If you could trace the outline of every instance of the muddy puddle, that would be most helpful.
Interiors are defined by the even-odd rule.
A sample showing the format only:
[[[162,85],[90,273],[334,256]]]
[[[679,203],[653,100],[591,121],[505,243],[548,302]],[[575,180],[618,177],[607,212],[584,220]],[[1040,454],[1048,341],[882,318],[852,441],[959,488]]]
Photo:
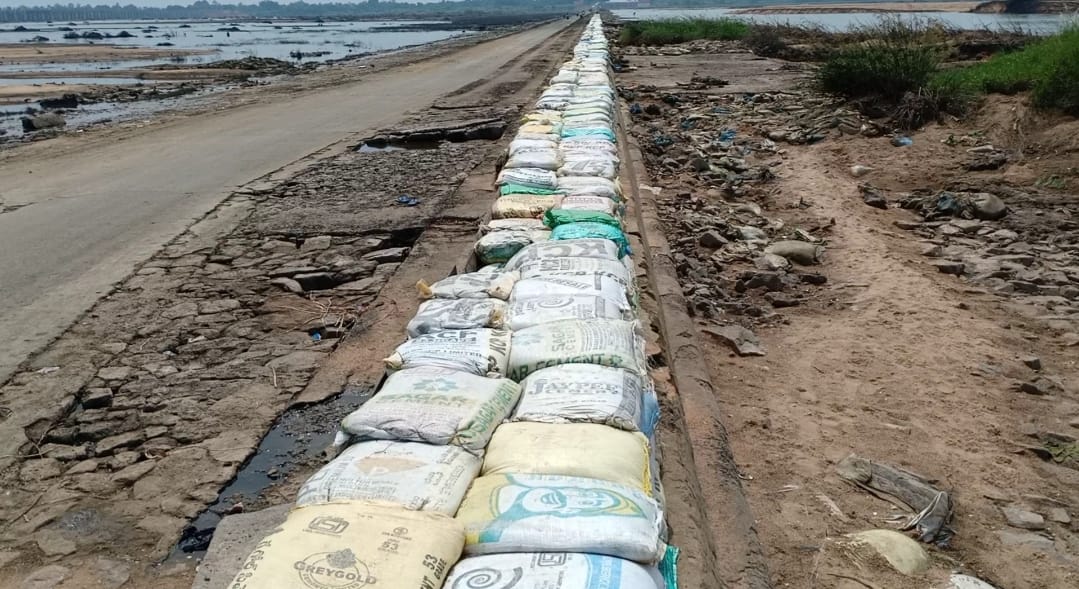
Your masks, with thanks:
[[[365,141],[356,147],[355,151],[361,153],[377,153],[397,151],[428,150],[432,150],[439,149],[444,144],[440,141],[411,141],[399,142],[379,141],[375,140],[373,141]]]

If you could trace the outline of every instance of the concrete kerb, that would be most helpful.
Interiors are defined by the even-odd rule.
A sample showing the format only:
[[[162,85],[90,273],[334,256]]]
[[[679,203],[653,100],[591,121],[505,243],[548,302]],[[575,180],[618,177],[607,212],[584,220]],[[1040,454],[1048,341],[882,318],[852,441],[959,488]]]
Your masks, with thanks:
[[[740,481],[740,474],[729,446],[727,432],[722,422],[720,405],[706,365],[707,358],[696,343],[698,332],[689,314],[671,252],[660,222],[655,201],[657,190],[646,184],[649,178],[639,145],[630,139],[626,131],[629,114],[623,102],[618,111],[618,133],[623,159],[621,180],[631,196],[631,214],[635,217],[643,246],[639,261],[647,266],[648,286],[656,300],[656,317],[665,346],[673,394],[664,397],[674,402],[667,410],[675,413],[685,427],[664,430],[664,446],[670,443],[688,450],[689,464],[677,464],[670,460],[672,453],[665,453],[665,479],[676,474],[675,468],[684,468],[684,482],[697,501],[686,507],[690,513],[668,510],[672,532],[672,542],[677,544],[678,529],[695,528],[699,530],[704,546],[684,546],[683,576],[702,581],[684,586],[771,589],[772,585],[765,557],[757,535],[754,518]],[[701,482],[707,482],[708,493],[704,492]]]

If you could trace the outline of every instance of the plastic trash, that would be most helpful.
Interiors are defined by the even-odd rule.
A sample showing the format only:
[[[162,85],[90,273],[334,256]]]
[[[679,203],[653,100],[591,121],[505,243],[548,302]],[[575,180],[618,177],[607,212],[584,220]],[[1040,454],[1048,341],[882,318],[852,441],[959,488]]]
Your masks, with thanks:
[[[397,198],[395,203],[406,206],[415,206],[421,203],[421,199],[407,195],[402,195]]]
[[[890,143],[895,147],[902,147],[909,146],[913,144],[913,139],[908,136],[897,136],[892,138]]]

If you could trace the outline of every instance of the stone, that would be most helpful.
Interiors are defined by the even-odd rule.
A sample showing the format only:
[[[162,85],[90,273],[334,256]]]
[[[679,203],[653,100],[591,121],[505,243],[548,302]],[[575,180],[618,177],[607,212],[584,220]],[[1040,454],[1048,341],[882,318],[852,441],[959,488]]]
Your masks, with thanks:
[[[371,260],[381,264],[386,263],[401,262],[406,258],[410,250],[406,247],[391,248],[373,251],[363,255],[362,260]]]
[[[940,245],[930,244],[921,250],[921,255],[926,257],[937,258],[941,257],[943,253],[943,249]]]
[[[945,589],[998,589],[992,585],[974,577],[962,574],[952,574],[949,580],[949,586]]]
[[[957,228],[964,234],[972,234],[977,232],[982,227],[982,223],[976,220],[962,219],[953,219],[949,224]]]
[[[35,541],[39,549],[47,556],[65,556],[76,552],[77,547],[75,542],[66,538],[59,532],[55,530],[41,530],[35,534]]]
[[[739,325],[734,324],[713,328],[704,328],[703,331],[718,338],[732,349],[740,356],[764,356],[765,352],[759,341],[758,337],[751,331]]]
[[[988,234],[987,237],[992,240],[999,241],[1013,241],[1018,239],[1019,235],[1014,231],[1007,229],[998,229]]]
[[[147,474],[155,468],[156,462],[152,460],[146,460],[148,461],[138,462],[119,471],[112,475],[113,481],[122,486],[127,486],[132,484],[143,476]]]
[[[127,563],[120,561],[103,558],[98,558],[93,565],[98,578],[98,586],[104,589],[118,589],[124,585],[130,579],[131,573],[131,566]]]
[[[850,172],[853,177],[859,178],[867,175],[876,169],[869,166],[861,165],[855,165],[850,167]]]
[[[98,461],[92,459],[88,459],[77,463],[65,472],[66,475],[72,475],[88,473],[96,471],[99,465]]]
[[[303,372],[315,369],[322,360],[326,357],[326,353],[307,350],[300,350],[278,357],[266,364],[267,367],[272,368],[279,372]]]
[[[711,165],[707,158],[699,157],[695,157],[689,161],[690,167],[696,172],[706,172],[711,169]]]
[[[738,228],[742,241],[766,241],[768,236],[766,232],[759,228],[751,226],[742,226]]]
[[[1007,208],[1003,201],[998,197],[990,193],[976,193],[971,199],[972,214],[979,219],[990,220],[998,220],[1007,215]]]
[[[704,233],[699,237],[698,242],[703,247],[714,249],[720,248],[729,243],[729,241],[718,232],[719,231],[711,230]]]
[[[1054,541],[1046,536],[1030,532],[1015,532],[1008,530],[997,530],[996,534],[1003,545],[1007,546],[1028,548],[1035,551],[1044,552],[1052,551],[1054,548]]]
[[[21,120],[22,127],[24,132],[30,132],[54,128],[58,128],[66,126],[66,121],[64,117],[57,113],[46,113],[31,117],[26,117]]]
[[[822,259],[824,254],[825,248],[821,246],[807,242],[792,240],[778,241],[765,248],[765,253],[777,255],[781,256],[796,264],[803,265],[811,265],[819,263]]]
[[[0,550],[0,570],[9,563],[15,560],[20,557],[22,553],[18,551],[10,550]]]
[[[56,565],[49,565],[35,570],[25,577],[19,587],[19,589],[53,589],[59,585],[68,575],[70,571],[67,567]]]
[[[41,447],[41,453],[48,457],[67,462],[84,459],[88,456],[88,449],[84,446],[75,446],[56,444],[46,444]]]
[[[215,300],[203,301],[198,304],[198,313],[205,315],[225,312],[240,309],[242,305],[238,300],[232,299],[219,299]]]
[[[161,312],[162,317],[169,320],[173,320],[181,318],[194,316],[198,314],[198,304],[194,300],[177,304],[170,307]]]
[[[1058,507],[1048,509],[1047,514],[1049,521],[1065,525],[1069,525],[1072,520],[1066,509]]]
[[[774,308],[784,308],[797,306],[801,303],[799,300],[785,293],[779,292],[769,292],[764,295],[764,297]]]
[[[907,536],[893,530],[876,529],[848,535],[851,547],[869,546],[889,563],[898,572],[908,576],[921,574],[929,569],[929,557],[924,549],[918,542]]]
[[[862,198],[865,205],[884,210],[888,209],[888,203],[887,199],[881,191],[875,188],[866,185],[862,187]]]
[[[322,271],[324,268],[318,266],[306,265],[296,265],[294,261],[293,265],[285,266],[272,271],[268,272],[268,276],[272,278],[296,276],[295,275]]]
[[[1061,384],[1050,378],[1044,376],[1040,376],[1031,381],[1026,382],[1019,384],[1019,391],[1033,395],[1048,395],[1061,392],[1062,388]]]
[[[300,284],[304,291],[321,290],[333,288],[336,284],[335,280],[330,272],[313,272],[293,275],[293,279]]]
[[[81,425],[76,436],[76,440],[81,441],[98,441],[112,434],[119,423],[112,421],[101,421],[99,422],[89,423]]]
[[[141,443],[144,439],[144,435],[142,431],[134,431],[104,438],[97,443],[95,449],[96,454],[100,456],[107,456],[118,449],[134,447]]]
[[[215,589],[228,586],[241,569],[248,556],[262,538],[280,526],[285,520],[290,506],[283,505],[254,512],[227,516],[219,522],[205,556],[199,566],[191,589]]]
[[[741,275],[741,281],[746,289],[753,289],[762,288],[768,291],[781,291],[785,286],[782,273],[777,271],[769,272],[764,271],[758,272],[747,271]]]
[[[374,276],[338,285],[334,290],[357,295],[373,295],[378,293],[381,289],[386,280],[381,277]]]
[[[754,259],[754,266],[762,270],[775,272],[787,270],[791,267],[791,263],[784,257],[773,254],[766,253]]]
[[[1013,506],[1006,506],[1001,509],[1009,525],[1017,528],[1033,530],[1040,530],[1045,528],[1045,522],[1043,517],[1039,514]]]
[[[59,461],[53,458],[42,458],[44,459],[27,460],[21,466],[19,475],[21,480],[28,481],[34,481],[45,480],[57,477],[61,474],[61,466]]]
[[[260,246],[261,249],[277,253],[291,253],[296,251],[297,247],[295,243],[281,240],[269,239]]]
[[[134,369],[127,366],[102,367],[97,373],[97,377],[106,381],[123,381],[129,378]]]
[[[1026,356],[1022,358],[1022,362],[1029,368],[1036,371],[1041,370],[1042,366],[1041,360],[1036,356]]]
[[[129,450],[118,452],[104,461],[104,465],[111,471],[119,471],[138,462],[141,456],[139,452]]]
[[[271,285],[277,286],[288,292],[299,294],[304,293],[303,288],[300,283],[290,278],[281,277],[270,280]]]
[[[91,409],[107,407],[112,404],[113,392],[111,389],[103,387],[88,388],[80,398],[83,409]]]
[[[897,228],[910,231],[915,230],[922,227],[922,223],[913,221],[896,220],[893,223]]]
[[[309,252],[320,251],[328,249],[332,246],[333,236],[316,236],[304,240],[300,247],[300,252]]]
[[[940,273],[954,275],[962,275],[965,268],[965,263],[943,260],[941,261],[932,262],[932,264]]]
[[[145,428],[144,431],[145,439],[149,440],[155,438],[166,435],[169,431],[169,428],[165,426],[151,426]]]

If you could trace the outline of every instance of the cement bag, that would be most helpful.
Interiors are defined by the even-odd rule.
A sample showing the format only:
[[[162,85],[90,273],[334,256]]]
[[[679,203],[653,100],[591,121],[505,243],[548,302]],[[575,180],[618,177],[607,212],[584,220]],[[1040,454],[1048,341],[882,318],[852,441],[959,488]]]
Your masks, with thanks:
[[[550,170],[558,170],[562,163],[561,154],[557,148],[519,148],[518,150],[511,152],[504,166],[506,168],[530,168]]]
[[[562,124],[563,128],[563,134],[570,130],[577,129],[589,129],[600,128],[611,129],[613,126],[610,117],[602,114],[594,113],[592,114],[580,115],[569,118],[565,118]]]
[[[618,177],[618,164],[612,160],[600,157],[591,157],[593,158],[575,159],[565,159],[562,164],[557,170],[558,176],[575,176],[598,177],[612,180]]]
[[[563,198],[556,209],[585,211],[602,212],[613,216],[619,214],[619,209],[618,204],[614,201],[605,197],[591,196],[583,195],[585,196],[572,196]]]
[[[527,133],[552,134],[561,134],[562,128],[561,123],[557,123],[549,122],[545,124],[541,123],[530,122],[524,124],[519,128],[520,132]]]
[[[600,115],[606,118],[609,122],[613,120],[613,109],[611,104],[607,103],[594,103],[589,105],[575,106],[569,107],[560,113],[563,119],[580,117],[592,115]]]
[[[513,286],[519,278],[519,274],[515,272],[492,272],[485,271],[459,274],[445,278],[429,286],[424,281],[417,282],[417,289],[423,299],[482,299],[491,297],[506,301],[510,296]]]
[[[480,476],[503,474],[536,474],[574,476],[601,480],[628,486],[651,495],[652,479],[650,472],[649,445],[647,438],[638,432],[629,432],[598,424],[584,423],[551,424],[545,423],[517,422],[499,426],[488,445]]]
[[[453,330],[483,328],[503,328],[507,312],[507,305],[505,301],[493,298],[462,298],[460,299],[434,299],[422,303],[413,319],[408,322],[406,329],[409,337],[413,338],[446,330]]]
[[[560,145],[561,149],[566,152],[586,152],[584,153],[597,152],[617,157],[618,149],[614,143],[604,140],[597,140],[573,138],[564,140]]]
[[[560,123],[562,119],[562,115],[561,111],[551,110],[539,110],[525,114],[522,118],[522,123],[536,123],[543,124]]]
[[[534,149],[544,149],[557,150],[560,144],[555,140],[545,140],[525,139],[515,138],[510,144],[508,150],[510,154],[523,150]]]
[[[475,245],[475,251],[481,264],[490,264],[506,262],[527,245],[549,239],[551,232],[544,230],[525,231],[521,230],[504,230],[489,233],[480,238]]]
[[[557,189],[545,188],[513,183],[502,184],[498,187],[499,195],[501,196],[513,194],[520,195],[540,195],[547,196],[564,194]]]
[[[549,109],[558,110],[567,107],[570,103],[570,95],[551,95],[549,96],[542,96],[535,104],[536,109]]]
[[[567,257],[552,257],[532,261],[521,265],[519,270],[520,274],[519,279],[564,275],[589,275],[600,274],[612,277],[628,288],[633,285],[633,275],[628,267],[622,262],[601,258]]]
[[[563,70],[551,78],[551,83],[555,84],[560,83],[570,83],[575,84],[578,79],[578,72],[571,70]]]
[[[422,367],[434,367],[460,371],[478,375],[500,376],[505,374],[510,342],[509,332],[501,330],[481,328],[482,329],[448,330],[413,338],[398,346],[395,352],[383,361],[390,371]]]
[[[517,330],[557,321],[570,320],[613,319],[626,319],[628,314],[625,308],[619,304],[603,297],[591,295],[542,295],[532,297],[512,299],[507,311],[506,328],[513,330]]]
[[[344,418],[340,427],[345,434],[363,439],[374,439],[423,442],[436,445],[455,445],[477,453],[485,448],[495,428],[502,422],[518,401],[521,387],[509,379],[483,377],[451,370],[420,368],[391,374],[381,390],[362,406]]]
[[[480,226],[479,231],[483,234],[505,230],[522,230],[529,231],[538,230],[540,231],[548,229],[541,219],[531,218],[508,218],[506,219],[492,219]]]
[[[460,557],[465,538],[462,525],[451,517],[438,513],[410,511],[395,507],[357,502],[346,502],[300,507],[292,510],[283,524],[257,544],[230,585],[229,589],[358,589],[362,587],[392,587],[396,589],[428,589],[441,587],[449,570]]]
[[[561,553],[535,553],[495,554],[465,558],[457,563],[451,571],[445,585],[446,589],[667,589],[655,582],[656,573],[644,566],[622,559],[603,555],[559,552]]]
[[[569,195],[585,195],[602,196],[617,201],[621,200],[621,190],[616,182],[608,179],[601,178],[579,177],[566,176],[557,178],[558,189]]]
[[[617,261],[619,257],[618,247],[608,240],[602,239],[584,239],[575,241],[555,242],[548,241],[533,244],[524,248],[510,260],[506,264],[506,270],[515,270],[526,263],[546,258],[567,257],[602,258]]]
[[[586,364],[569,364],[535,371],[522,382],[521,399],[509,420],[516,422],[520,421],[559,424],[579,422],[601,424],[629,431],[641,431],[643,420],[643,393],[642,378],[635,373],[622,369]]]
[[[631,310],[630,302],[626,286],[609,276],[597,274],[590,275],[580,274],[578,275],[557,275],[543,276],[520,281],[515,285],[512,297],[517,300],[548,296],[597,296],[610,302],[623,311]]]
[[[602,137],[607,139],[612,142],[616,142],[616,137],[613,131],[610,127],[597,125],[593,126],[568,128],[562,128],[561,133],[562,137],[581,137],[585,136],[592,137]]]
[[[466,529],[465,553],[471,555],[552,551],[601,554],[649,564],[658,562],[664,552],[664,545],[659,538],[661,516],[657,506],[644,492],[622,485],[591,479],[576,477],[519,474],[481,477],[475,480],[455,517]]]
[[[544,224],[549,227],[554,228],[567,224],[579,223],[583,222],[605,224],[620,229],[622,226],[621,220],[613,215],[599,212],[574,210],[567,210],[559,208],[547,211],[544,215]]]
[[[553,190],[557,188],[557,178],[553,171],[536,168],[505,168],[500,173],[495,184],[500,185],[512,184],[530,187]]]
[[[513,341],[516,345],[512,351],[509,368],[510,378],[519,382],[532,373],[540,369],[567,364],[596,364],[629,370],[641,375],[646,374],[647,366],[643,355],[644,341],[637,332],[635,323],[629,321],[595,320],[591,321],[564,321],[540,325],[514,332]]]
[[[605,223],[581,221],[581,222],[563,224],[556,227],[552,230],[549,239],[554,241],[565,240],[574,240],[590,238],[602,238],[612,240],[618,247],[619,255],[623,256],[630,253],[630,248],[628,240],[622,230]]]
[[[457,446],[438,446],[414,442],[366,441],[350,446],[308,480],[298,492],[297,505],[321,504],[337,501],[378,501],[397,504],[407,509],[443,513],[450,516],[454,515],[469,486],[480,470],[482,459]]]
[[[492,217],[496,219],[519,218],[536,218],[542,215],[545,211],[558,205],[562,199],[562,195],[537,196],[522,194],[508,194],[498,198],[492,206]]]
[[[561,139],[559,135],[555,134],[524,133],[519,132],[515,136],[515,140],[528,141],[543,141],[553,143],[557,145],[559,144]]]

